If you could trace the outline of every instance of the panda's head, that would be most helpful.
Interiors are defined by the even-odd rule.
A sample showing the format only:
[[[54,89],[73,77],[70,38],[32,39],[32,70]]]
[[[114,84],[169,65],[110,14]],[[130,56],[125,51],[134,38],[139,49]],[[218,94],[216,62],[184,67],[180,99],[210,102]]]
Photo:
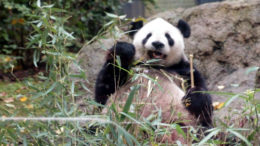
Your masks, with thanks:
[[[184,38],[188,38],[190,35],[190,28],[188,24],[182,20],[179,20],[177,27],[174,26],[168,22],[161,18],[157,18],[142,26],[139,25],[139,28],[134,28],[137,30],[133,37],[133,45],[135,46],[136,50],[136,59],[150,60],[151,59],[158,59],[160,60],[156,63],[161,65],[168,66],[178,63],[184,56],[185,58],[184,51]]]

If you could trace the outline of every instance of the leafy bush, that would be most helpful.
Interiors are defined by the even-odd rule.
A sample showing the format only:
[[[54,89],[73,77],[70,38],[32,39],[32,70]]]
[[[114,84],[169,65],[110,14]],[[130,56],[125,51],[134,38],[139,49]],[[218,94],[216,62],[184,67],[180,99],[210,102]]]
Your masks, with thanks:
[[[4,60],[7,56],[12,59],[12,62],[9,61],[8,63],[4,62],[0,65],[0,70],[3,70],[4,72],[11,71],[7,70],[15,66],[20,66],[13,69],[25,69],[33,67],[33,59],[31,54],[36,50],[30,45],[32,40],[28,40],[29,35],[31,35],[31,30],[33,29],[31,24],[32,20],[35,20],[34,16],[36,16],[38,9],[33,1],[21,0],[1,0],[0,3],[0,47],[0,54],[4,54],[6,56],[0,56],[0,59]],[[68,20],[63,27],[68,31],[73,32],[73,35],[76,39],[69,44],[67,42],[68,47],[65,49],[68,51],[77,52],[81,47],[84,42],[91,39],[97,34],[104,24],[109,21],[109,17],[106,16],[106,13],[120,13],[121,4],[127,0],[94,0],[90,1],[78,0],[67,0],[65,1],[43,1],[42,3],[48,4],[52,4],[55,8],[59,8],[61,12],[59,16],[63,19]],[[154,2],[154,0],[142,0],[145,2]]]

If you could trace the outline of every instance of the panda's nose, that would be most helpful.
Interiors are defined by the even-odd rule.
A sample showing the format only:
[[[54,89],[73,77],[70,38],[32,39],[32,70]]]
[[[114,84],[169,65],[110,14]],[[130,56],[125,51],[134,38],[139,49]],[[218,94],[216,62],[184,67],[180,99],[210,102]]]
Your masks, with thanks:
[[[164,46],[164,44],[158,41],[154,41],[156,42],[152,42],[153,47],[157,50],[159,50],[163,48]]]

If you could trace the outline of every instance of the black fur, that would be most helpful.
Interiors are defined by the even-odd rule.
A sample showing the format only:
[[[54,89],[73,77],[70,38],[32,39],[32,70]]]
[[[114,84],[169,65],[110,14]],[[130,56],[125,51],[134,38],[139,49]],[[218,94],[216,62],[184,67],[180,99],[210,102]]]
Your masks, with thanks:
[[[194,114],[196,117],[200,119],[200,122],[202,126],[207,127],[212,127],[212,117],[213,111],[212,100],[211,96],[207,93],[203,93],[203,91],[207,91],[207,88],[204,80],[202,76],[199,72],[195,67],[193,72],[194,76],[194,83],[195,87],[191,89],[190,72],[190,63],[186,61],[182,60],[179,63],[169,67],[165,68],[168,72],[175,72],[185,78],[187,82],[187,90],[186,94],[183,98],[183,103],[189,106],[186,106],[190,113]]]
[[[96,102],[97,102],[104,105],[106,102],[109,96],[115,92],[115,90],[126,82],[128,77],[128,73],[119,67],[115,65],[116,63],[116,56],[120,57],[121,64],[121,68],[123,68],[127,70],[129,70],[135,55],[135,49],[133,45],[125,42],[117,42],[117,44],[112,47],[109,51],[108,56],[107,54],[107,59],[101,70],[98,75],[95,87],[95,98]]]
[[[142,44],[145,45],[148,40],[152,35],[152,33],[148,33],[150,34],[146,34],[148,35],[142,40]]]
[[[188,38],[190,36],[191,32],[191,30],[189,24],[184,21],[185,20],[180,19],[178,22],[177,27],[181,32],[184,37],[184,38]],[[141,20],[135,22],[131,22],[130,26],[130,30],[129,35],[132,39],[136,33],[140,29],[143,27],[143,21]],[[169,38],[166,35],[167,39]]]
[[[166,39],[167,38],[169,46],[173,46],[174,45],[174,41],[171,36],[167,33],[165,35]]]
[[[133,38],[135,34],[139,29],[143,27],[143,22],[141,19],[140,21],[133,22],[132,21],[130,25],[131,25],[130,31],[129,34],[130,37]]]
[[[180,19],[177,25],[177,27],[181,32],[184,37],[184,38],[188,38],[190,36],[191,32],[189,24],[184,21]]]
[[[152,42],[152,44],[155,49],[156,50],[160,51],[163,47],[164,49],[164,44],[159,41],[154,41],[156,42]]]

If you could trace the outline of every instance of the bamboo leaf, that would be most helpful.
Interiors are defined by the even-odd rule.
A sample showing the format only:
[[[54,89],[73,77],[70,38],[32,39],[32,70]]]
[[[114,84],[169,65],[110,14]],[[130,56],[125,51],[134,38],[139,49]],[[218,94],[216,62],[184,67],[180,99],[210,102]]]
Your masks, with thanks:
[[[117,55],[116,58],[117,58],[116,61],[117,65],[121,67],[122,66],[120,57]]]
[[[180,126],[181,125],[176,124],[175,126],[176,130],[178,133],[179,134],[181,134],[184,138],[185,140],[186,138],[186,134],[185,133]]]
[[[252,67],[251,67],[246,70],[246,75],[247,75],[252,72],[256,71],[260,68],[256,66]]]
[[[233,101],[238,97],[239,97],[238,93],[237,95],[233,96],[226,101],[225,103],[225,107],[226,107]]]
[[[39,61],[38,52],[36,49],[33,54],[33,63],[36,68],[38,68],[37,62]]]
[[[42,8],[51,8],[55,5],[53,4],[49,5],[42,6]]]
[[[233,130],[234,129],[229,129],[226,131],[228,131],[237,137],[244,141],[248,146],[252,146],[252,144],[243,136],[239,133]]]
[[[123,109],[123,113],[128,113],[129,110],[133,100],[135,94],[138,89],[139,89],[140,85],[137,85],[132,88],[127,100],[125,104]],[[122,122],[125,118],[125,115],[122,115],[120,119]]]
[[[74,95],[75,83],[74,79],[71,84],[71,94]]]
[[[202,139],[198,145],[201,146],[199,145],[204,145],[210,138],[216,135],[220,132],[220,129],[216,129],[210,133],[204,138]]]
[[[131,143],[128,143],[128,145],[133,145],[132,142],[132,141],[136,142],[135,143],[135,145],[140,146],[140,143],[130,134],[122,127],[116,123],[114,122],[110,122],[117,127],[119,131],[120,129],[122,133],[123,134],[127,141],[127,142],[131,142]]]
[[[152,59],[150,60],[149,60],[145,63],[149,64],[157,62],[158,62],[162,59]]]
[[[163,89],[159,83],[154,79],[145,74],[142,74],[140,75],[150,80],[156,84],[159,88],[160,90],[164,90]]]
[[[182,146],[182,143],[178,140],[177,139],[176,143],[178,146]]]
[[[110,13],[106,12],[106,15],[109,17],[114,18],[118,18],[120,16]]]
[[[129,115],[123,112],[120,112],[120,114],[121,114],[128,118],[136,123],[140,125],[146,129],[151,129],[149,127],[145,125],[141,122],[137,120]]]
[[[37,5],[40,9],[41,7],[41,1],[39,0],[37,0]]]
[[[57,85],[57,82],[56,82],[54,83],[53,83],[49,89],[45,92],[39,92],[35,95],[32,97],[35,99],[41,96],[44,96],[51,92]]]
[[[23,145],[25,146],[29,145],[27,144],[27,140],[26,136],[23,136]]]
[[[237,93],[227,92],[223,92],[209,91],[204,91],[200,93],[205,93],[217,95],[224,95],[233,96],[237,95]],[[240,93],[239,95],[241,95]]]

